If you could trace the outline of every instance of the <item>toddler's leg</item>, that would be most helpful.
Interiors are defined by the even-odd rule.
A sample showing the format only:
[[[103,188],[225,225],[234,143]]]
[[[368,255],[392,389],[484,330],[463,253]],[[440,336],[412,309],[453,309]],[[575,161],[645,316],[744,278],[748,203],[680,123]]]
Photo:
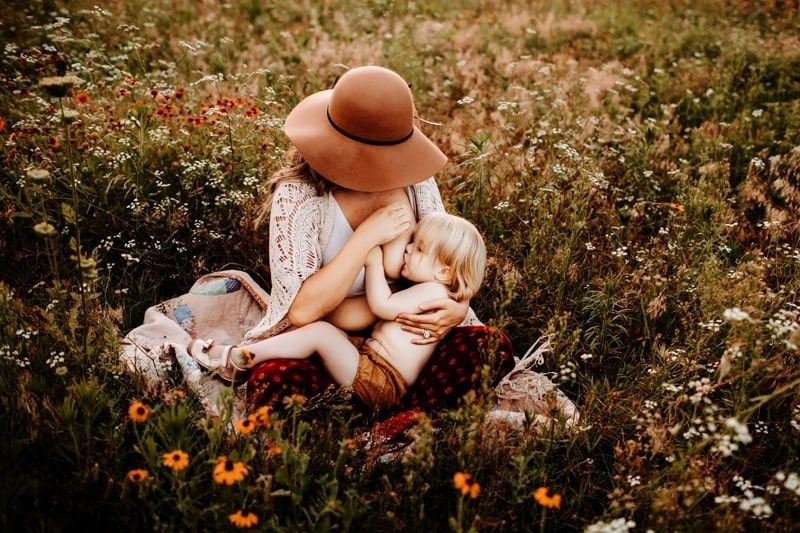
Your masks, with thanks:
[[[283,358],[304,359],[317,352],[322,359],[324,365],[333,379],[340,385],[351,385],[358,368],[359,356],[358,350],[351,343],[343,332],[331,324],[320,320],[292,331],[285,333],[242,347],[242,351],[250,353],[253,357],[250,366],[272,359]]]

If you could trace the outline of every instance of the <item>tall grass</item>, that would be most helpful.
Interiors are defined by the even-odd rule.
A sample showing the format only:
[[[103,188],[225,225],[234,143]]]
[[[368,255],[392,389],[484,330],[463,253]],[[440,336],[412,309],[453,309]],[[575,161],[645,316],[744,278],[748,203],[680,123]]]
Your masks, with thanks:
[[[800,404],[798,371],[800,258],[800,48],[797,10],[783,2],[756,6],[747,2],[383,2],[153,2],[9,3],[2,8],[0,67],[0,225],[0,402],[0,502],[2,529],[213,529],[233,527],[239,509],[256,514],[258,528],[278,530],[378,529],[526,530],[531,529],[791,529],[798,518]],[[252,227],[270,176],[288,145],[280,130],[284,116],[304,95],[331,86],[348,65],[385,64],[408,79],[428,126],[426,131],[452,158],[437,180],[450,210],[474,220],[485,236],[491,259],[485,287],[472,303],[479,316],[504,328],[520,351],[544,333],[555,347],[543,368],[577,404],[584,418],[572,431],[558,424],[501,434],[483,425],[491,395],[470,395],[457,410],[417,420],[415,444],[401,459],[386,462],[363,435],[372,422],[335,397],[310,414],[300,398],[290,399],[251,433],[229,433],[230,413],[210,420],[174,371],[171,383],[155,393],[121,370],[116,358],[120,333],[139,324],[147,306],[184,292],[200,274],[234,264],[268,286],[267,234]],[[247,466],[247,476],[230,486],[215,482],[213,472],[221,456]],[[78,76],[61,100],[39,84],[44,77]],[[562,496],[559,508],[547,508],[531,496],[541,486]],[[464,496],[453,484],[456,472],[468,473],[481,490]],[[165,466],[164,453],[188,453],[186,469]],[[134,422],[127,411],[135,400],[148,408],[147,421]]]

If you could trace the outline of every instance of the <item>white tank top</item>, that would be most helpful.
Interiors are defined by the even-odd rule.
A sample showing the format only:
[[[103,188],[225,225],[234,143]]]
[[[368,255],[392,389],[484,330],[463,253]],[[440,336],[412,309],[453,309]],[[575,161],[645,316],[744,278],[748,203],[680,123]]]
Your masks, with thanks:
[[[334,218],[331,236],[323,253],[322,264],[324,266],[331,262],[354,232],[334,196]],[[348,292],[347,297],[359,296],[365,294],[365,269],[363,266],[357,276],[352,286]],[[412,186],[410,186],[405,188],[413,211],[416,213],[416,204]]]

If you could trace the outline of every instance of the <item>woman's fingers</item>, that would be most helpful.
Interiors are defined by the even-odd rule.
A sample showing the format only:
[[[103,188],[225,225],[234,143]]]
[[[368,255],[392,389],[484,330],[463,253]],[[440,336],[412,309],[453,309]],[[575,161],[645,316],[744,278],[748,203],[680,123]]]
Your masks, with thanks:
[[[435,313],[412,314],[399,314],[396,320],[402,324],[412,327],[423,329],[439,329],[443,324],[442,320],[443,316],[443,312],[433,312]]]
[[[442,339],[438,331],[431,329],[420,328],[408,326],[403,326],[402,329],[417,336],[416,338],[411,339],[411,344],[422,345],[435,343]],[[426,330],[429,333],[426,335]]]

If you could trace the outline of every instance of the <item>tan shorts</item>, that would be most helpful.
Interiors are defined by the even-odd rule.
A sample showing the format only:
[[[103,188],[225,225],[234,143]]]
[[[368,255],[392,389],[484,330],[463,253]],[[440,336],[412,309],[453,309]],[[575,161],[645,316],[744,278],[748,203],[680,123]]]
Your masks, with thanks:
[[[373,410],[384,410],[398,404],[408,387],[402,375],[383,358],[378,353],[370,344],[381,345],[375,339],[368,339],[361,343],[354,343],[359,350],[360,356],[357,372],[352,385],[353,392],[367,407]]]

